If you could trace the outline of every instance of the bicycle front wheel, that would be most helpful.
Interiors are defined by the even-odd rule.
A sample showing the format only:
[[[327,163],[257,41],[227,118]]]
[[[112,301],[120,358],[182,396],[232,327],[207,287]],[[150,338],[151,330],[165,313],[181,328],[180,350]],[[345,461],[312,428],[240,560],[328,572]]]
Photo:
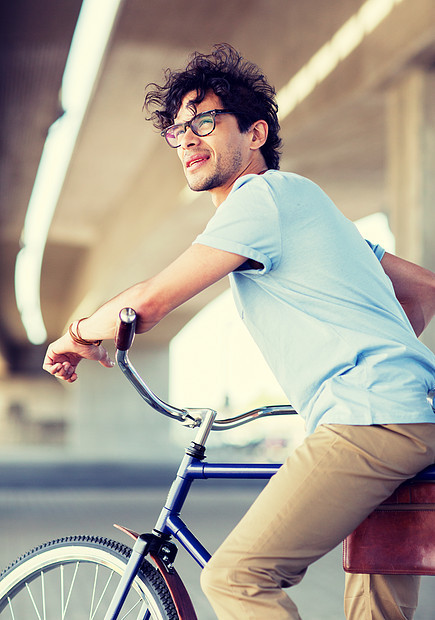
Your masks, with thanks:
[[[20,558],[0,575],[0,616],[2,620],[103,620],[131,552],[130,548],[109,539],[90,536],[74,536],[53,541],[36,548]],[[161,575],[148,561],[144,560],[119,616],[123,620],[178,620],[178,616],[169,591]]]

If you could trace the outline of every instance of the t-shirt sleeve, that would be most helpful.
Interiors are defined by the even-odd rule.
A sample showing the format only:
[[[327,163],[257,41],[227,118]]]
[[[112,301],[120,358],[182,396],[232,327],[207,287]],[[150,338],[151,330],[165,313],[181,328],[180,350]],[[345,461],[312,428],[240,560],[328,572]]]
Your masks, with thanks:
[[[385,249],[381,246],[378,244],[374,244],[370,242],[370,241],[366,239],[366,241],[369,246],[372,250],[379,261],[381,261],[385,253]]]
[[[258,271],[259,274],[266,273],[278,265],[281,255],[281,237],[277,207],[270,192],[268,185],[262,178],[255,175],[249,175],[237,181],[227,199],[220,205],[203,232],[196,238],[194,242],[237,254],[256,261],[263,265],[263,269]]]

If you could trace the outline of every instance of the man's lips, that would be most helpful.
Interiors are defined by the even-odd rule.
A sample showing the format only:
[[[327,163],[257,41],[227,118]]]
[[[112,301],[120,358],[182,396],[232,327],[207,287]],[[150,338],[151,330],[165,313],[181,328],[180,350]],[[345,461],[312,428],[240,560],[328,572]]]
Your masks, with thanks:
[[[197,155],[192,155],[187,157],[184,161],[185,168],[188,169],[199,166],[201,164],[208,159],[208,156],[204,154],[195,154]]]

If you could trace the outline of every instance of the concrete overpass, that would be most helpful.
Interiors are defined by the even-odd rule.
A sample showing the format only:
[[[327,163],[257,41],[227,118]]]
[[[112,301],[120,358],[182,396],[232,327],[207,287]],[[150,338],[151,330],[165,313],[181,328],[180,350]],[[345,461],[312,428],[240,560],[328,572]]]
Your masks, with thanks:
[[[308,176],[321,185],[349,218],[355,219],[380,211],[388,214],[398,254],[435,270],[435,250],[433,246],[435,187],[434,163],[435,143],[435,5],[432,0],[305,0],[250,0],[186,3],[163,0],[125,0],[121,4],[93,93],[76,144],[49,231],[43,257],[40,292],[42,313],[50,341],[59,335],[72,317],[83,316],[123,288],[158,271],[190,244],[213,212],[208,197],[187,191],[178,160],[142,116],[143,85],[161,79],[163,68],[181,67],[192,50],[208,51],[215,42],[229,42],[250,59],[259,64],[279,92],[284,149],[281,167]],[[44,346],[29,343],[16,306],[14,291],[15,263],[26,213],[48,128],[60,116],[59,93],[64,67],[81,4],[79,0],[34,2],[17,0],[2,7],[2,125],[0,230],[1,240],[0,301],[1,396],[3,412],[25,411],[37,392],[41,410],[51,410],[53,419],[81,410],[82,418],[66,441],[87,447],[84,437],[98,436],[98,426],[107,415],[108,403],[101,404],[101,420],[91,414],[99,400],[94,381],[103,386],[107,379],[90,368],[74,393],[39,373]],[[179,309],[143,339],[136,349],[162,364],[155,373],[156,389],[165,388],[167,369],[167,344],[176,332],[226,285],[220,284]],[[426,340],[435,347],[434,327]],[[110,398],[114,421],[117,398]]]

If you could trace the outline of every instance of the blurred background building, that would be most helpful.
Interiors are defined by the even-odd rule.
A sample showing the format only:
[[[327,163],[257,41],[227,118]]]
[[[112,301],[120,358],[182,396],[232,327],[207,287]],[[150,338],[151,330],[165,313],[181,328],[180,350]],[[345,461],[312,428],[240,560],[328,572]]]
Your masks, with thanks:
[[[85,316],[118,291],[157,272],[188,246],[214,212],[208,196],[188,191],[178,159],[144,117],[142,109],[144,85],[161,79],[165,67],[182,68],[192,50],[209,51],[214,43],[228,42],[261,67],[277,90],[284,147],[281,168],[307,176],[322,186],[346,216],[360,224],[362,233],[403,257],[435,270],[435,187],[435,3],[431,0],[228,0],[189,3],[171,0],[84,0],[15,1],[3,4],[1,11],[0,292],[0,453],[3,458],[149,459],[174,452],[179,430],[143,412],[146,408],[118,372],[83,362],[80,380],[72,387],[43,374],[41,364],[47,342],[59,336],[73,318]],[[214,314],[210,307],[195,329],[186,329],[171,346],[171,341],[201,309],[226,290],[223,281],[176,311],[151,332],[137,339],[131,357],[160,397],[168,398],[170,384],[175,404],[239,409],[282,399],[282,395],[245,340],[224,300]],[[265,432],[273,455],[283,428],[274,426],[228,442],[256,445]],[[252,378],[235,391],[233,377],[247,367]],[[284,431],[289,443],[299,439],[302,429],[294,422]],[[435,328],[433,324],[423,339],[435,349]]]

